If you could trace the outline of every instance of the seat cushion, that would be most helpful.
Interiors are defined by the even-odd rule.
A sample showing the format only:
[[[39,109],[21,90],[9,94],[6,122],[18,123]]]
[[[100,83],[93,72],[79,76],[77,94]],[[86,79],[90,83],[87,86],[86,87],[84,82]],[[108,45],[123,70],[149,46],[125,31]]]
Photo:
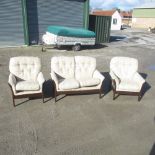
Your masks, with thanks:
[[[59,83],[59,89],[62,90],[67,90],[79,88],[79,82],[75,79],[67,79],[63,80],[63,81]]]
[[[100,84],[100,79],[95,78],[92,78],[88,79],[80,79],[78,80],[80,84],[80,87],[86,87],[95,86]]]
[[[119,91],[123,91],[136,92],[140,92],[141,88],[141,85],[138,84],[138,82],[130,80],[122,80],[118,86],[116,90]]]
[[[35,91],[40,89],[39,83],[38,82],[30,81],[21,81],[17,82],[16,86],[16,90],[19,91]]]

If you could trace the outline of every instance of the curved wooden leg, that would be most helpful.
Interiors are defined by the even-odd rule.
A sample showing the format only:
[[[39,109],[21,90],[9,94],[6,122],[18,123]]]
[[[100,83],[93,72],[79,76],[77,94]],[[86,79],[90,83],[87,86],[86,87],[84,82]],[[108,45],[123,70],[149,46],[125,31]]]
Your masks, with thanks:
[[[140,95],[142,94],[139,94],[138,99],[138,101],[140,101],[142,96]]]
[[[42,92],[42,100],[44,104],[44,94]]]
[[[57,101],[57,94],[55,90],[54,96],[55,100],[55,104]]]
[[[115,100],[115,91],[113,91],[113,100]]]
[[[13,101],[13,105],[15,108],[16,104],[15,106],[15,99],[13,95],[12,97]]]
[[[57,97],[55,95],[55,104],[57,101]]]
[[[100,88],[99,95],[100,100],[102,97],[102,90]]]
[[[144,84],[143,84],[139,93],[138,97],[138,101],[140,101],[143,95],[143,90]]]

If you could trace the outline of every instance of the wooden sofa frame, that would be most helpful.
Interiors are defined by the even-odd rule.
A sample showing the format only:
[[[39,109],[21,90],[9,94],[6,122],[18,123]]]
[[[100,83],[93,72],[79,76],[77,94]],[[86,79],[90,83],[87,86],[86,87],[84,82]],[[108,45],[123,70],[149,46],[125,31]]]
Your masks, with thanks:
[[[34,98],[41,97],[42,97],[43,103],[44,101],[44,95],[42,90],[42,93],[26,94],[18,95],[14,95],[14,93],[11,85],[8,83],[9,86],[11,90],[12,94],[13,105],[14,107],[18,105],[15,104],[15,99],[27,98],[36,97]]]
[[[101,89],[96,89],[90,90],[92,89],[88,90],[83,90],[75,91],[77,90],[73,91],[75,90],[61,91],[57,91],[56,86],[56,82],[55,84],[54,80],[52,80],[54,85],[54,94],[55,102],[59,101],[57,99],[58,94],[59,95],[64,95],[62,94],[68,95],[72,95],[79,94],[80,95],[85,94],[89,94],[94,93],[92,94],[97,93],[99,93],[99,98],[103,98],[102,97],[103,92],[102,94],[103,90],[102,92],[103,89],[103,82],[102,84],[100,88]]]

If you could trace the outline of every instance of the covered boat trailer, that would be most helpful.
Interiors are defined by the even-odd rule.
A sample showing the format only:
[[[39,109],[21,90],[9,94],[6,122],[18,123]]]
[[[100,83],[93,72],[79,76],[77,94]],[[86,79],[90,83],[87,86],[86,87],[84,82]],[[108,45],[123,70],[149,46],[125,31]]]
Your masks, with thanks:
[[[49,26],[47,29],[46,34],[44,34],[42,38],[43,44],[42,51],[46,51],[46,47],[47,48],[50,46],[55,46],[59,48],[61,46],[66,45],[70,45],[74,51],[78,51],[80,50],[82,45],[95,45],[95,33],[91,31],[85,29],[75,28],[66,27],[60,26]]]

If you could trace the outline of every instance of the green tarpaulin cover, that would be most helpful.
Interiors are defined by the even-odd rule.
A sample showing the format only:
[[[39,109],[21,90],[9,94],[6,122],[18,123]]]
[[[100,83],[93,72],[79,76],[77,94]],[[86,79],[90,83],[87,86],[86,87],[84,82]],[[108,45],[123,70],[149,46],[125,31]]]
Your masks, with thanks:
[[[87,30],[85,29],[79,28],[75,28],[60,26],[48,26],[47,31],[48,32],[52,33],[56,35],[63,36],[72,37],[87,38],[93,38],[95,37],[95,33],[92,31]]]

